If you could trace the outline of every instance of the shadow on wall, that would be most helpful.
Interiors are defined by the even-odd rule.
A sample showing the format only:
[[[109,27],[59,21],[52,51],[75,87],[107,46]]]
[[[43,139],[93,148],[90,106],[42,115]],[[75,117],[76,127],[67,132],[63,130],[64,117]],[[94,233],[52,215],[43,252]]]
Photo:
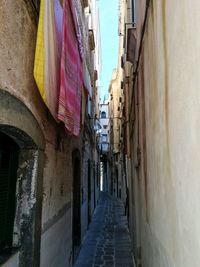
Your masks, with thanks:
[[[0,209],[1,214],[0,219],[0,263],[6,262],[16,251],[18,255],[15,260],[14,266],[18,266],[17,261],[19,261],[19,266],[39,266],[40,260],[41,217],[42,197],[42,176],[44,152],[44,136],[34,116],[22,102],[7,92],[0,89],[0,113],[1,115],[0,122]]]

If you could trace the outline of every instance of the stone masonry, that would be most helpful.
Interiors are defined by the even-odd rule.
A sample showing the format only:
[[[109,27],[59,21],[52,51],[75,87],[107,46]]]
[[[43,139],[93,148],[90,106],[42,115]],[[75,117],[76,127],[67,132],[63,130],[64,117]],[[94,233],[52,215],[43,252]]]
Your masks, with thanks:
[[[74,267],[133,267],[133,260],[131,250],[131,243],[128,229],[127,224],[127,219],[124,213],[124,208],[123,203],[119,200],[112,197],[105,193],[101,192],[101,195],[99,203],[96,209],[91,223],[79,254],[78,258]]]

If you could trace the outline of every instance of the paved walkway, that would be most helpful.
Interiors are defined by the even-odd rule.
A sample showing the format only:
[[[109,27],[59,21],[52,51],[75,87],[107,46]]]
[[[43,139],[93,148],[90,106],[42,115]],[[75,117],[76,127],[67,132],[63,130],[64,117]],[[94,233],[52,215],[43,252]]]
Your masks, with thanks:
[[[124,214],[124,208],[122,203],[118,200],[114,199],[105,193],[101,193],[101,197],[98,205],[94,213],[93,218],[88,231],[75,265],[75,267],[133,267],[133,264],[131,252],[130,238],[127,226],[127,220]]]

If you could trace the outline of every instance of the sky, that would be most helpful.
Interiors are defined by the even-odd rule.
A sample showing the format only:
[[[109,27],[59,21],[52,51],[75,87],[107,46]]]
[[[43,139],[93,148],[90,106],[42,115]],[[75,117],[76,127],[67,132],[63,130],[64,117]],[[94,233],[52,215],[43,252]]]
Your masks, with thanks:
[[[113,69],[117,67],[118,53],[118,0],[97,0],[97,3],[99,7],[100,17],[101,40],[102,60],[102,69],[100,77],[100,95],[102,102],[105,94],[108,94],[108,89],[112,74]]]

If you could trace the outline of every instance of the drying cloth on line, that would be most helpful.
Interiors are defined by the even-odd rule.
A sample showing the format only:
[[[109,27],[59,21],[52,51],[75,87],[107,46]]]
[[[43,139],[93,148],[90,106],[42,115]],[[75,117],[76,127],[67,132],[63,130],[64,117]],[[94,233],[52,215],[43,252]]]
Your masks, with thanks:
[[[44,89],[44,0],[41,0],[40,3],[40,12],[38,26],[37,37],[35,54],[34,71],[34,76],[37,86],[44,101],[46,102],[45,94]]]
[[[72,0],[65,0],[63,10],[63,22],[62,45],[61,66],[60,87],[59,102],[58,115],[58,119],[63,122],[68,133],[73,135],[78,136],[80,132],[80,124],[81,102],[81,91],[83,82],[82,65],[81,58],[79,50],[79,45],[77,37],[77,26],[78,28],[73,2],[72,4]]]
[[[57,119],[58,104],[58,100],[60,85],[60,61],[61,57],[62,37],[62,8],[59,0],[50,1],[48,0],[41,0],[40,5],[40,12],[38,29],[36,47],[35,57],[34,72],[34,76],[39,90],[42,97],[54,118]]]

